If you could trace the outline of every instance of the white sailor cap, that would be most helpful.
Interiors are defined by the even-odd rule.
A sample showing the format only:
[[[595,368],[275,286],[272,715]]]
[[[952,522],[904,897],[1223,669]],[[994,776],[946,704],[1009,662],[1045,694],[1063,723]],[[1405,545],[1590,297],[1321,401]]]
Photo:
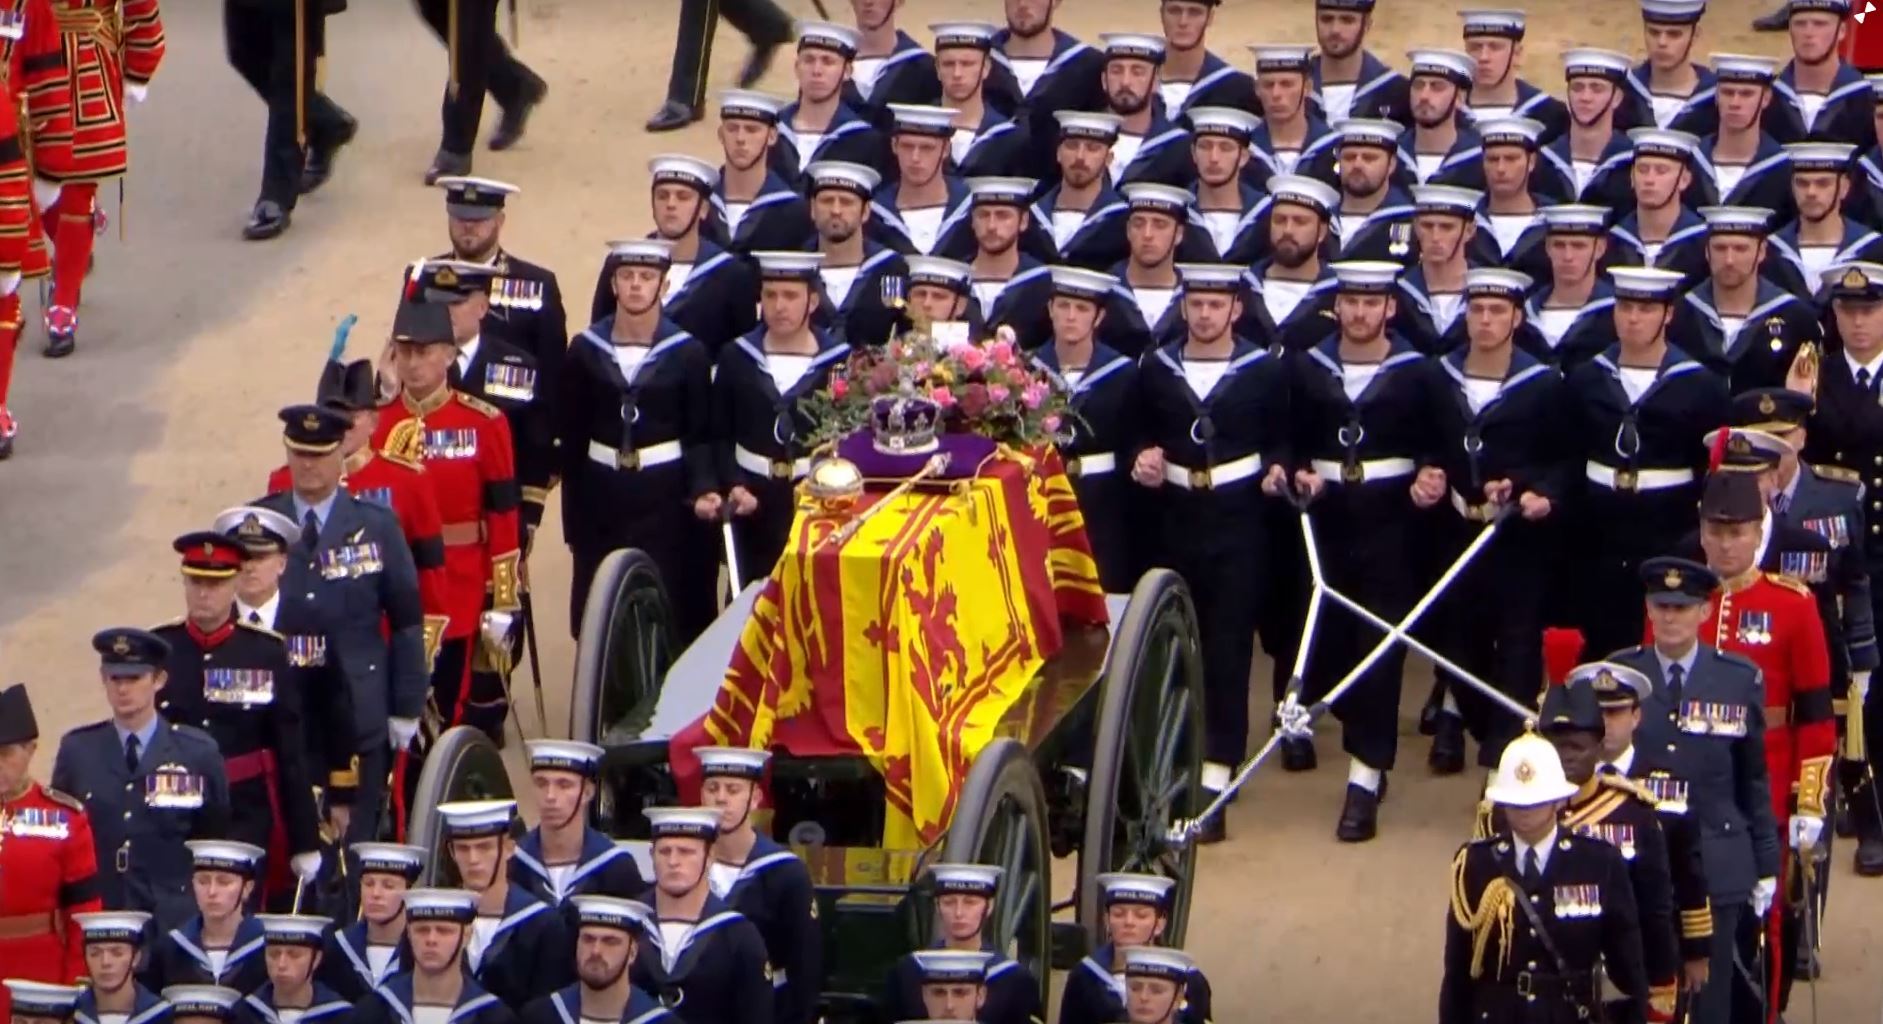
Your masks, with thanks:
[[[1411,64],[1408,77],[1433,76],[1446,78],[1462,88],[1469,88],[1474,80],[1475,62],[1469,55],[1459,51],[1447,49],[1418,49],[1407,52]]]
[[[185,844],[192,856],[192,870],[197,871],[223,871],[252,877],[265,853],[261,848],[247,843],[229,840],[188,840]]]
[[[1290,72],[1308,73],[1315,48],[1308,45],[1288,44],[1249,44],[1253,56],[1257,73]]]
[[[1331,127],[1339,137],[1338,146],[1366,146],[1385,149],[1391,152],[1397,152],[1399,139],[1404,131],[1404,127],[1394,121],[1383,119],[1356,119],[1339,120]]]
[[[719,178],[719,170],[706,161],[685,154],[662,154],[651,158],[648,164],[652,184],[677,183],[691,186],[702,192],[711,192],[717,185]]]
[[[965,863],[944,863],[931,864],[927,871],[933,881],[934,891],[937,896],[947,894],[963,894],[992,898],[997,891],[1003,870],[1000,866]]]
[[[526,745],[531,772],[549,770],[570,772],[592,778],[596,774],[600,761],[606,752],[598,745],[579,741],[542,739],[528,741]]]
[[[966,179],[973,205],[1005,205],[1025,208],[1029,203],[1039,184],[1036,179],[1017,177],[986,176]]]
[[[882,181],[881,174],[872,168],[861,164],[842,161],[818,161],[808,165],[804,170],[810,181],[809,193],[813,194],[828,189],[837,189],[850,192],[868,201]]]
[[[1485,118],[1474,123],[1474,128],[1480,136],[1481,145],[1488,147],[1494,145],[1519,145],[1531,150],[1537,150],[1541,135],[1546,129],[1542,123],[1531,118],[1509,116]]]
[[[1635,156],[1658,156],[1688,162],[1698,153],[1699,141],[1697,137],[1687,132],[1655,127],[1639,127],[1629,130],[1628,134]]]
[[[1538,212],[1544,219],[1548,234],[1566,234],[1601,235],[1606,233],[1610,211],[1605,207],[1587,204],[1559,204],[1540,208]]]
[[[627,265],[651,267],[664,269],[672,263],[673,244],[670,240],[657,238],[615,240],[608,243],[609,259],[616,266]]]
[[[755,780],[762,778],[771,755],[767,750],[737,747],[721,747],[707,746],[693,749],[700,762],[703,776],[733,777]]]
[[[579,927],[601,927],[634,933],[651,933],[655,931],[655,912],[647,904],[637,900],[597,894],[571,896],[569,901],[574,907]]]
[[[1526,31],[1527,16],[1524,11],[1513,9],[1469,9],[1459,11],[1458,15],[1463,23],[1463,33],[1464,37],[1483,36],[1497,36],[1514,39],[1521,39]]]
[[[854,58],[860,45],[860,34],[855,28],[837,23],[817,20],[801,20],[796,23],[797,49],[814,48],[829,50],[839,53],[847,59]]]
[[[1272,175],[1268,186],[1272,202],[1286,202],[1310,208],[1324,218],[1330,218],[1340,204],[1340,194],[1335,188],[1317,179],[1300,175]]]
[[[1070,110],[1059,110],[1054,113],[1059,125],[1059,138],[1084,138],[1111,143],[1116,140],[1121,130],[1122,119],[1117,115],[1105,112]]]
[[[719,816],[717,810],[701,807],[653,807],[643,811],[650,824],[651,838],[656,841],[667,838],[689,838],[702,840],[710,844],[717,837]]]
[[[152,915],[146,912],[134,911],[97,911],[72,915],[80,928],[85,943],[126,943],[137,945],[142,943]]]
[[[224,986],[191,984],[165,987],[159,992],[163,1001],[169,1004],[169,1015],[173,1020],[188,1017],[202,1017],[226,1021],[234,1018],[236,1005],[243,998],[240,992]]]
[[[1236,107],[1194,107],[1187,112],[1195,136],[1207,135],[1226,136],[1246,143],[1260,123],[1254,114]]]
[[[1883,73],[1871,73],[1865,75],[1866,80],[1871,86],[1874,95],[1883,95]]]
[[[255,506],[239,506],[219,512],[212,524],[213,531],[232,537],[253,553],[270,553],[283,551],[299,537],[300,530],[297,524],[287,516],[271,509]]]
[[[1508,299],[1515,303],[1521,304],[1535,283],[1528,274],[1502,267],[1469,268],[1465,276],[1464,291],[1467,297],[1495,297]]]
[[[357,860],[359,873],[374,873],[402,875],[410,883],[421,874],[429,857],[428,851],[423,847],[406,844],[371,842],[349,843],[348,852]]]
[[[992,959],[992,953],[976,950],[927,949],[916,951],[913,956],[921,984],[973,983],[978,985],[984,982],[987,969]]]
[[[1413,185],[1411,192],[1417,213],[1450,213],[1469,218],[1475,215],[1485,194],[1478,190],[1457,186],[1437,184]]]
[[[1696,24],[1706,12],[1707,0],[1640,0],[1642,16],[1645,21],[1651,24]]]
[[[1116,872],[1099,874],[1095,881],[1100,890],[1101,902],[1106,906],[1117,904],[1143,905],[1162,908],[1166,906],[1177,882],[1172,878],[1149,874]]]
[[[1138,182],[1125,185],[1122,190],[1131,210],[1147,210],[1166,214],[1183,221],[1193,198],[1192,194],[1186,189],[1153,182]]]
[[[1176,265],[1185,292],[1235,293],[1240,291],[1246,267],[1222,263],[1180,263]]]
[[[755,251],[750,255],[758,262],[761,280],[814,282],[818,278],[825,256],[820,252],[772,250],[768,251]]]
[[[403,901],[408,921],[443,921],[468,924],[475,918],[479,899],[476,893],[463,889],[417,888],[406,891]]]
[[[1161,64],[1165,57],[1167,42],[1162,36],[1143,33],[1101,33],[1099,37],[1106,59],[1131,59],[1147,61],[1156,64]]]
[[[1826,269],[1821,278],[1831,286],[1831,298],[1861,301],[1875,301],[1883,297],[1883,264],[1859,261],[1839,264]]]
[[[269,945],[297,946],[318,949],[323,946],[326,933],[333,924],[332,919],[320,916],[292,914],[259,914],[255,916],[262,929],[265,943]]]
[[[1564,686],[1588,682],[1595,692],[1598,704],[1604,707],[1625,706],[1637,703],[1653,690],[1653,684],[1645,674],[1631,667],[1608,661],[1597,661],[1576,666],[1566,675]],[[1665,585],[1671,583],[1655,593],[1679,593],[1684,585],[1679,570],[1675,568],[1668,576],[1654,582]]]
[[[754,120],[770,125],[776,125],[789,101],[776,96],[756,91],[734,89],[719,93],[719,114],[722,120]]]
[[[923,135],[947,138],[952,137],[955,130],[953,119],[960,112],[948,107],[891,103],[887,106],[892,115],[894,131],[898,133]]]
[[[1194,969],[1194,960],[1181,950],[1166,947],[1138,946],[1124,950],[1125,972],[1127,976],[1159,978],[1179,983],[1187,982]]]
[[[1653,267],[1620,266],[1610,268],[1609,272],[1616,298],[1660,302],[1672,302],[1684,278],[1680,272]]]
[[[1856,147],[1848,143],[1811,141],[1788,144],[1783,147],[1792,171],[1831,171],[1842,172],[1847,170],[1856,151]]]
[[[946,48],[970,48],[990,52],[999,29],[994,23],[971,21],[952,21],[929,24],[929,28],[934,38],[934,50],[938,52]]]
[[[1350,293],[1390,293],[1394,288],[1399,276],[1405,270],[1401,264],[1389,261],[1361,260],[1332,262],[1329,267],[1336,277],[1338,291]]]
[[[516,800],[491,800],[456,801],[439,804],[436,809],[442,823],[442,833],[445,839],[464,839],[508,835],[516,816],[517,808]]]
[[[520,192],[520,186],[492,179],[466,176],[448,176],[438,178],[433,184],[446,192],[446,208],[449,215],[462,220],[486,220],[493,217],[504,208],[508,197]]]
[[[10,997],[12,1014],[17,1017],[68,1019],[72,1016],[81,997],[88,990],[84,986],[52,984],[21,979],[7,978],[3,983]]]
[[[1710,234],[1747,234],[1763,236],[1769,231],[1775,212],[1767,208],[1740,206],[1706,206],[1697,211],[1706,221]]]
[[[1632,61],[1628,55],[1613,50],[1585,47],[1576,47],[1563,52],[1564,73],[1567,80],[1590,77],[1601,78],[1617,84],[1627,77],[1632,67]]]
[[[1840,14],[1847,14],[1851,5],[1850,0],[1789,0],[1787,7],[1788,14],[1793,14],[1809,11],[1819,11]]]
[[[912,254],[906,258],[908,269],[908,281],[911,288],[922,285],[940,287],[965,296],[971,291],[972,269],[968,264],[941,257]]]
[[[1781,62],[1770,56],[1721,53],[1710,55],[1710,63],[1717,77],[1723,81],[1769,84],[1776,78]]]
[[[1080,267],[1065,265],[1057,265],[1049,269],[1054,294],[1097,301],[1101,301],[1116,287],[1117,279],[1111,274]]]

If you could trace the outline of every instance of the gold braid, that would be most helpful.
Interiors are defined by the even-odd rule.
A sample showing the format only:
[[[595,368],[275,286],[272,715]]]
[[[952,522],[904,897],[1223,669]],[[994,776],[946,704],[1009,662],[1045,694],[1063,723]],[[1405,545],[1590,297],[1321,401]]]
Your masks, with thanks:
[[[1481,978],[1490,940],[1495,932],[1502,953],[1496,964],[1496,977],[1501,979],[1502,969],[1512,953],[1513,912],[1517,895],[1509,880],[1501,876],[1494,878],[1486,885],[1479,903],[1475,909],[1471,908],[1464,881],[1468,847],[1460,850],[1453,862],[1451,899],[1451,911],[1457,924],[1473,935],[1472,979]]]

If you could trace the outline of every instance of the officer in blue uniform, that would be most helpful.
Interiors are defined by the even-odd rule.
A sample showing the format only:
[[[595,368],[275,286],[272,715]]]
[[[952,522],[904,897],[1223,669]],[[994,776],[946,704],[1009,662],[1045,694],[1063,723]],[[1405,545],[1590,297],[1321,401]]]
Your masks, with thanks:
[[[604,751],[601,747],[577,741],[534,740],[527,743],[532,783],[537,795],[539,823],[516,844],[509,867],[510,882],[551,906],[559,906],[576,894],[599,894],[629,899],[646,888],[633,857],[610,838],[588,826],[588,814],[596,794],[596,777]]]
[[[1126,1017],[1131,951],[1156,946],[1162,941],[1167,924],[1174,879],[1153,875],[1111,872],[1097,877],[1107,940],[1075,966],[1068,975],[1058,1024],[1104,1024]],[[1211,987],[1203,973],[1191,966],[1183,982],[1184,1000],[1177,1020],[1183,1024],[1205,1024],[1210,1019]]]
[[[325,917],[298,915],[259,915],[264,937],[267,981],[246,996],[236,1009],[236,1024],[344,1024],[351,1019],[355,1006],[318,980],[319,965],[323,955],[324,937],[334,922]]]
[[[353,843],[347,850],[359,897],[359,920],[328,933],[320,964],[320,981],[345,999],[355,1004],[410,964],[410,952],[405,941],[405,896],[422,872],[429,856],[421,846],[381,843]]]
[[[233,1024],[242,993],[227,986],[196,984],[185,984],[167,987],[159,994],[171,1009],[171,1019],[177,1024]]]
[[[160,930],[181,925],[193,912],[189,883],[192,866],[182,841],[222,836],[230,816],[229,791],[222,755],[210,734],[195,726],[169,722],[155,709],[170,645],[141,629],[111,628],[94,635],[93,646],[100,656],[100,676],[113,716],[108,720],[73,730],[61,739],[51,778],[53,788],[80,796],[92,827],[104,905],[152,913]]]
[[[991,953],[983,969],[984,996],[977,1019],[988,1022],[1039,1020],[1044,1014],[1039,984],[1027,968],[994,948],[994,939],[986,933],[1003,869],[997,866],[961,863],[935,863],[928,867],[928,883],[933,894],[936,925],[935,949]],[[892,968],[881,1003],[884,1019],[897,1020],[923,1017],[926,1011],[923,989],[924,969],[917,953],[904,954]]]
[[[252,991],[266,980],[262,926],[245,912],[255,889],[258,869],[265,852],[251,844],[220,840],[194,840],[187,843],[193,863],[192,883],[198,914],[162,934],[151,949],[140,980],[148,988],[158,992],[172,985],[226,985],[244,992]]]
[[[88,985],[79,999],[73,1017],[80,1024],[98,1024],[108,1015],[127,1024],[169,1024],[170,1007],[136,979],[137,960],[153,917],[142,911],[103,911],[74,915],[83,936]],[[12,1010],[17,1017],[21,1011],[17,1001]]]
[[[637,901],[608,895],[585,894],[570,897],[570,906],[577,928],[575,950],[577,982],[526,1005],[519,1015],[523,1024],[567,1024],[572,1021],[616,1021],[622,1024],[654,1024],[679,1020],[652,995],[632,983],[631,972],[638,949],[653,926],[651,908]]]
[[[686,1024],[717,1024],[735,1019],[743,1024],[771,1024],[775,1014],[775,998],[765,941],[757,926],[711,890],[709,865],[720,813],[711,808],[654,807],[645,810],[652,840],[653,885],[642,901],[654,909],[654,926],[638,949],[632,973],[633,983],[653,993]]]
[[[472,940],[472,923],[477,913],[477,893],[446,889],[412,889],[404,897],[411,958],[410,967],[393,976],[357,1005],[353,1024],[406,1024],[424,1016],[457,1024],[515,1024],[517,1018],[498,997],[484,990],[464,959]],[[424,1014],[426,1010],[443,1011],[442,1015]]]
[[[508,876],[516,811],[515,801],[507,800],[445,802],[436,808],[442,822],[441,836],[459,884],[478,895],[478,913],[466,938],[465,964],[476,981],[514,1011],[530,1001],[562,987],[567,982],[573,960],[566,921],[553,908],[512,881]]]
[[[83,986],[69,986],[9,978],[1,982],[7,991],[12,1018],[25,1024],[70,1024],[75,1018],[76,1008],[84,990]]]

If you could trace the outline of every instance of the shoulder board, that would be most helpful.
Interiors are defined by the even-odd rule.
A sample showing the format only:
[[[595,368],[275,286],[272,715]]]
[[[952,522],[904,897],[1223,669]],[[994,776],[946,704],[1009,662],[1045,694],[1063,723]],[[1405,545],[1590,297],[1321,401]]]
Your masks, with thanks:
[[[381,454],[386,457],[409,461],[415,461],[421,458],[423,443],[417,419],[408,418],[397,423],[391,429],[381,448]]]
[[[403,450],[398,452],[388,451],[379,452],[379,456],[390,462],[405,468],[422,473],[424,469],[424,464]],[[408,432],[412,438],[416,440],[416,430]],[[394,427],[393,435],[397,435],[400,427]]]
[[[1768,580],[1796,593],[1808,596],[1811,594],[1809,587],[1803,582],[1794,577],[1784,574],[1768,572],[1764,574]]]
[[[245,630],[267,636],[285,642],[285,637],[280,633],[272,629],[238,619],[236,625]]]
[[[460,391],[456,393],[456,397],[460,404],[468,408],[483,414],[488,418],[494,419],[503,415],[499,408],[480,398]]]
[[[77,798],[49,786],[41,786],[42,791],[49,800],[75,811],[83,813],[85,809],[84,804]]]
[[[1829,464],[1807,464],[1813,473],[1817,476],[1824,479],[1856,485],[1861,484],[1861,477],[1856,472],[1845,467]]]
[[[1657,803],[1655,796],[1636,780],[1611,772],[1605,772],[1598,775],[1599,785],[1625,793],[1652,806]]]

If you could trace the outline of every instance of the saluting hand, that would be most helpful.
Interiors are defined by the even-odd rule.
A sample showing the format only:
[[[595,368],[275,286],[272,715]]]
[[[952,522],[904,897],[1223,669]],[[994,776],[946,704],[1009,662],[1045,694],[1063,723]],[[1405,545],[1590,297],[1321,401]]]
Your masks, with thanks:
[[[1551,513],[1553,507],[1550,499],[1532,492],[1526,491],[1519,498],[1519,505],[1521,513],[1526,520],[1535,521],[1543,519]]]
[[[710,492],[695,499],[693,506],[696,515],[699,519],[710,522],[718,517],[723,499],[719,494]]]
[[[1165,458],[1163,450],[1158,447],[1152,447],[1140,452],[1135,461],[1132,472],[1133,479],[1139,484],[1149,487],[1161,487],[1165,481]]]
[[[1447,479],[1444,469],[1433,466],[1420,468],[1410,489],[1412,500],[1417,508],[1431,508],[1444,498],[1447,486]]]
[[[757,498],[748,489],[741,485],[736,485],[729,491],[729,496],[735,516],[747,516],[757,511],[759,504]]]

